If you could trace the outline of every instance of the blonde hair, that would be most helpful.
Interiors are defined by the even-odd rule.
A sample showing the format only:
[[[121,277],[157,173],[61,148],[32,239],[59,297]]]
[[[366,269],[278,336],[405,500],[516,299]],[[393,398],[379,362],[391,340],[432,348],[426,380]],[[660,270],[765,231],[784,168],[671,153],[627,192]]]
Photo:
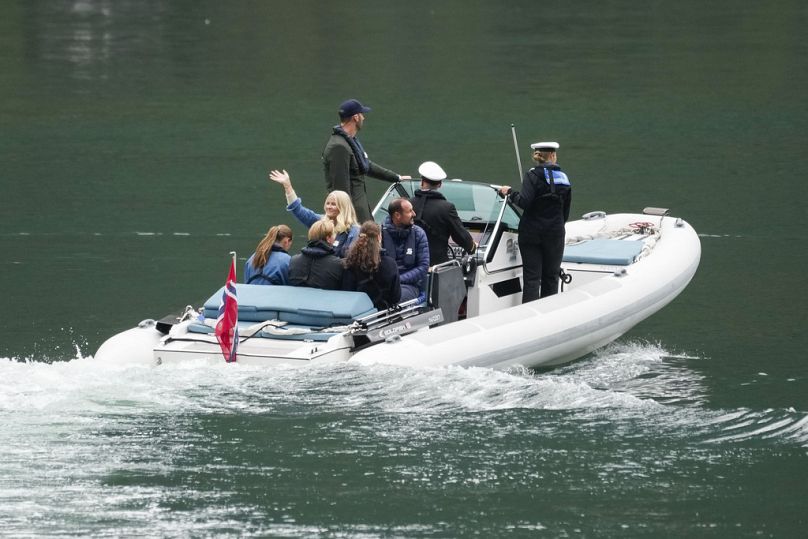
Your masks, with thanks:
[[[333,190],[326,198],[333,196],[338,210],[338,213],[334,221],[335,229],[335,233],[338,234],[349,230],[353,225],[357,223],[357,216],[350,197],[345,191],[337,190]]]
[[[325,241],[329,238],[335,236],[335,227],[333,222],[327,218],[324,218],[317,221],[309,228],[308,235],[308,241],[322,240]]]
[[[284,239],[292,238],[293,234],[291,228],[284,224],[271,227],[256,248],[255,255],[252,264],[255,269],[260,269],[265,265],[269,257],[273,245]]]
[[[544,164],[548,161],[551,154],[556,153],[555,151],[534,150],[533,159],[540,164]]]

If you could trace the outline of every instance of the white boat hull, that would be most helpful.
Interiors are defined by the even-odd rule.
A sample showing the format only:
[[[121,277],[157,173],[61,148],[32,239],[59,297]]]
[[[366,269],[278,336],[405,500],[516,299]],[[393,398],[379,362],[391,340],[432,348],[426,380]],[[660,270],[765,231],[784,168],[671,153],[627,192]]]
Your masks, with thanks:
[[[400,337],[395,335],[375,345],[354,351],[353,338],[347,334],[336,335],[325,342],[297,342],[262,339],[248,340],[239,345],[238,361],[243,364],[302,366],[321,361],[353,361],[364,364],[381,363],[405,366],[437,366],[454,365],[506,369],[517,366],[547,367],[565,363],[581,357],[613,341],[672,301],[687,286],[697,269],[700,257],[700,243],[694,230],[684,221],[666,217],[658,224],[660,235],[651,253],[626,267],[566,263],[562,266],[574,279],[560,294],[521,305],[518,293],[509,298],[497,298],[498,310],[436,327],[426,328]],[[168,338],[149,325],[125,331],[103,344],[96,356],[105,360],[144,361],[157,365],[167,362],[204,359],[215,362],[223,361],[218,344],[212,335],[183,339],[183,323],[173,327]],[[588,235],[606,227],[615,228],[648,217],[636,214],[620,214],[593,221],[576,221],[568,224],[567,237]],[[485,288],[488,276],[482,267],[478,287]],[[514,274],[511,270],[503,273],[508,277]]]
[[[517,366],[546,367],[565,363],[583,356],[615,340],[639,323],[661,309],[682,292],[695,274],[700,258],[700,243],[694,230],[686,223],[668,217],[662,224],[662,234],[652,254],[625,268],[625,273],[615,270],[585,284],[550,297],[404,337],[355,354],[351,360],[366,363],[384,363],[421,366],[448,365],[476,366],[503,369]],[[568,224],[567,236],[587,234],[591,223],[580,221]],[[607,217],[613,221],[623,221],[627,224],[648,217],[628,214]],[[562,267],[575,278],[575,272],[594,270],[566,263]]]

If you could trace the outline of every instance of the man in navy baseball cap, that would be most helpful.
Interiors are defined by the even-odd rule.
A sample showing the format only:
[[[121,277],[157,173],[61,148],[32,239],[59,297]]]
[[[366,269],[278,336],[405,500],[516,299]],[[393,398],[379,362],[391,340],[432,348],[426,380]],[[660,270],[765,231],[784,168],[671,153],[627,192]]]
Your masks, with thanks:
[[[402,176],[375,163],[370,160],[361,143],[356,137],[363,125],[366,113],[372,110],[355,99],[348,99],[341,104],[338,111],[340,124],[335,126],[322,154],[322,158],[327,192],[342,190],[350,195],[359,223],[372,219],[372,210],[367,197],[365,181],[365,175],[389,182],[396,182],[402,179],[409,179],[409,176]]]
[[[362,105],[357,99],[349,99],[341,104],[338,111],[340,119],[346,119],[357,114],[364,114],[370,112],[372,108]]]

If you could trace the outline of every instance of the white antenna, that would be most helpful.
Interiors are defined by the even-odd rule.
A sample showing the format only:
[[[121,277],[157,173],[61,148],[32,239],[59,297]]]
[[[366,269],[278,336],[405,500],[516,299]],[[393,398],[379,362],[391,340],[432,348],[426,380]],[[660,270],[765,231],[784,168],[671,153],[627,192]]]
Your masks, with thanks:
[[[514,145],[519,174],[519,182],[521,182],[523,178],[523,171],[518,148],[517,137],[515,128],[514,124],[511,124],[511,127]]]

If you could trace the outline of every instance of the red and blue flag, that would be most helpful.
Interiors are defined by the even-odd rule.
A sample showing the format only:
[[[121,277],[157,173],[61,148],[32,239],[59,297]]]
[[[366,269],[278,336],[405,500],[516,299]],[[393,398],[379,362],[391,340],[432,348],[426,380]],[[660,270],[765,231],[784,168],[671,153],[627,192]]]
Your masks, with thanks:
[[[236,285],[236,278],[235,257],[234,257],[224,289],[221,302],[219,308],[215,332],[216,337],[226,362],[235,362],[237,358],[238,336],[238,303]]]

